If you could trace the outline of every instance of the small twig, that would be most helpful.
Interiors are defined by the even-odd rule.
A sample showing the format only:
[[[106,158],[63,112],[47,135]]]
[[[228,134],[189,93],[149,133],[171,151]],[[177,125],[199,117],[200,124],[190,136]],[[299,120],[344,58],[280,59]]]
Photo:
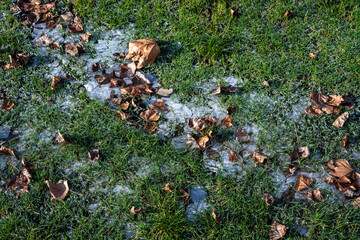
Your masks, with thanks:
[[[69,191],[78,195],[82,197],[83,197],[83,194],[81,194],[70,189],[69,190]]]

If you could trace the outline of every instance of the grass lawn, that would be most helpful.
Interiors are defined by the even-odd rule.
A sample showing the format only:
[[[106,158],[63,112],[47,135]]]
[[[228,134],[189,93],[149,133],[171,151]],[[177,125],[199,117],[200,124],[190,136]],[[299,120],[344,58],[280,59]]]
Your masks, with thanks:
[[[178,148],[172,144],[172,138],[184,134],[184,124],[177,124],[170,137],[163,138],[158,134],[147,134],[144,130],[118,118],[108,103],[89,96],[85,87],[91,73],[86,69],[87,57],[79,58],[65,55],[63,50],[45,51],[34,44],[34,28],[22,25],[20,16],[9,12],[16,1],[2,0],[0,4],[0,66],[9,62],[8,53],[26,53],[31,59],[27,66],[6,70],[0,69],[0,94],[4,93],[15,105],[10,111],[0,111],[0,142],[14,151],[17,157],[0,156],[0,239],[251,239],[268,239],[271,225],[275,220],[289,227],[284,239],[360,239],[360,211],[335,188],[320,190],[324,197],[324,202],[313,202],[302,197],[282,198],[279,188],[284,186],[281,172],[289,166],[291,152],[298,146],[309,146],[310,156],[300,161],[301,167],[310,169],[312,174],[324,174],[321,162],[345,158],[355,170],[360,171],[360,8],[359,1],[311,0],[305,1],[264,1],[154,0],[150,1],[130,0],[59,0],[53,14],[70,10],[82,19],[85,30],[93,35],[87,47],[87,56],[97,55],[97,44],[108,31],[126,30],[125,44],[136,39],[152,38],[159,44],[161,52],[154,64],[144,67],[142,71],[155,75],[163,88],[173,88],[178,101],[186,106],[201,106],[213,99],[207,84],[219,83],[224,87],[229,86],[229,77],[236,80],[237,93],[216,95],[220,108],[235,106],[238,110],[231,116],[233,127],[220,130],[216,140],[219,146],[236,150],[242,158],[237,173],[223,167],[215,171],[206,166],[209,161],[197,150]],[[314,92],[348,96],[355,102],[352,109],[340,108],[341,112],[349,111],[350,116],[343,127],[338,129],[331,125],[337,116],[324,114],[320,117],[306,114],[303,109],[310,105],[309,94]],[[17,192],[6,188],[6,182],[21,169],[21,158],[38,165],[33,172],[28,192],[17,198]],[[252,129],[251,139],[253,148],[270,156],[267,165],[253,166],[251,156],[245,154],[248,145],[234,142],[234,133],[237,128]],[[46,181],[56,182],[61,179],[67,179],[71,190],[63,201],[51,201]],[[50,90],[51,74],[56,70],[51,64],[61,61],[61,72],[70,79],[54,90]],[[51,140],[58,129],[69,143],[63,147],[54,144]],[[206,206],[189,222],[189,209],[198,203]],[[89,148],[100,148],[100,160],[90,161],[87,154]],[[19,138],[9,142],[3,142],[9,128],[19,133]],[[276,201],[268,207],[262,198],[264,192],[271,193]],[[130,210],[133,206],[146,209],[144,213],[134,215]],[[350,139],[350,146],[345,150],[341,141],[345,135]],[[190,193],[190,199],[184,203],[180,188]],[[163,190],[166,183],[172,183],[174,193]],[[310,187],[314,189],[323,184],[321,178]],[[233,17],[230,7],[238,7],[238,15]],[[217,223],[212,216],[212,208],[221,221]],[[63,31],[61,36],[71,40],[71,35]],[[159,121],[173,123],[163,116]],[[316,53],[316,58],[310,58],[309,53]],[[288,9],[293,13],[283,16]],[[265,80],[270,86],[262,85]]]

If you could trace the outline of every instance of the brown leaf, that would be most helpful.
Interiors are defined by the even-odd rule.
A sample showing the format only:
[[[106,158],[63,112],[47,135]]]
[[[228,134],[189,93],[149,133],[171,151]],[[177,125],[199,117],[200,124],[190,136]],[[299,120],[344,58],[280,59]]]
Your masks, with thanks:
[[[343,126],[345,122],[349,117],[349,113],[347,112],[346,112],[341,115],[334,121],[332,125],[335,127],[339,128],[343,127]]]
[[[329,105],[336,106],[338,107],[344,100],[344,98],[342,96],[338,95],[330,95],[330,100],[328,102]]]
[[[9,102],[9,101],[8,99],[4,97],[2,105],[2,109],[6,110],[8,111],[14,107],[14,103],[13,102]]]
[[[69,191],[68,182],[67,180],[60,180],[56,183],[50,183],[48,180],[44,182],[46,182],[48,187],[49,187],[51,196],[51,200],[63,200],[66,196]]]
[[[1,146],[0,150],[0,154],[10,156],[15,156],[14,152],[9,148],[5,146]]]
[[[60,22],[60,18],[53,18],[55,19],[46,21],[46,28],[51,29],[55,28],[59,23]]]
[[[20,7],[18,5],[14,5],[14,6],[10,8],[10,12],[13,13],[17,13],[21,11]]]
[[[64,21],[69,22],[73,22],[75,17],[75,16],[69,11],[64,14],[60,15],[60,16]]]
[[[54,50],[55,49],[59,49],[60,47],[58,42],[54,42],[50,44],[49,43],[49,47]]]
[[[237,141],[248,142],[250,141],[250,137],[247,132],[241,129],[237,129],[235,132],[235,136]]]
[[[187,148],[191,148],[200,149],[200,147],[196,140],[189,134],[187,135],[186,146]]]
[[[151,104],[151,106],[152,108],[157,110],[160,111],[167,111],[167,108],[164,102],[162,101],[164,100],[158,99],[155,103]]]
[[[305,109],[305,113],[315,115],[321,116],[323,112],[322,111],[320,108],[320,106],[310,106]]]
[[[80,36],[82,40],[84,43],[88,43],[89,39],[89,38],[91,35],[91,33],[84,33],[86,34],[81,34]]]
[[[41,14],[36,12],[29,12],[27,15],[27,20],[31,23],[36,23],[40,20],[41,16]]]
[[[55,17],[52,12],[46,12],[48,13],[44,13],[42,16],[42,19],[45,21],[49,21],[54,19]]]
[[[155,110],[151,109],[140,113],[140,117],[145,120],[148,121],[158,121],[160,119],[160,115],[158,114],[157,113]]]
[[[226,126],[226,127],[230,127],[233,126],[231,122],[233,120],[228,116],[225,117],[225,118],[221,120],[220,124],[222,124]]]
[[[98,160],[100,156],[99,153],[99,149],[92,148],[88,151],[88,155],[90,159],[90,160],[94,161]]]
[[[231,106],[227,108],[227,114],[230,116],[236,112],[236,107],[235,106]]]
[[[225,91],[223,92],[232,93],[236,93],[237,92],[237,88],[235,87],[227,87],[223,89]]]
[[[348,136],[344,136],[342,139],[343,146],[345,149],[348,148],[349,144],[349,140]]]
[[[292,10],[286,10],[285,14],[284,12],[284,17],[288,17],[292,16],[293,12]]]
[[[350,97],[346,96],[342,98],[345,100],[342,101],[340,105],[349,109],[353,108],[354,103],[352,99]]]
[[[127,100],[126,102],[125,102],[121,104],[120,103],[120,108],[123,110],[127,110],[130,104]]]
[[[212,211],[212,216],[216,223],[220,223],[221,220],[217,218],[216,214],[215,213],[213,208]]]
[[[331,114],[338,115],[340,112],[339,108],[333,106],[327,105],[326,106],[322,106],[321,109],[324,112],[328,114]]]
[[[207,127],[215,127],[217,123],[217,120],[210,116],[206,116],[205,118],[202,118],[203,121]]]
[[[74,23],[72,24],[68,24],[68,28],[69,28],[71,34],[83,32],[84,29],[82,25],[82,20],[78,17],[76,16],[74,19]]]
[[[101,75],[95,75],[94,78],[99,84],[106,84],[110,83],[110,79],[108,75],[109,74],[104,73]]]
[[[313,189],[309,191],[308,191],[306,195],[306,198],[316,202],[322,202],[324,200],[322,195],[321,194],[320,189],[313,190]]]
[[[117,116],[120,116],[122,120],[126,120],[132,117],[132,116],[128,114],[121,111],[117,111]]]
[[[343,194],[347,199],[353,199],[351,198],[359,197],[360,195],[360,193],[356,193],[356,192],[350,189],[346,190],[343,192]]]
[[[349,174],[350,172],[351,174],[354,170],[346,159],[339,159],[334,161],[334,165],[329,169],[333,171],[329,173],[331,174],[330,175],[334,177],[340,178]]]
[[[119,98],[112,98],[108,100],[110,102],[117,106],[121,106],[120,105],[122,101],[122,98],[118,97]]]
[[[294,165],[290,164],[284,172],[286,174],[293,175],[299,167],[298,165]]]
[[[360,197],[359,197],[355,199],[352,203],[353,206],[356,207],[360,207]]]
[[[260,154],[259,152],[255,151],[254,152],[252,156],[253,160],[254,160],[255,164],[262,163],[266,163],[267,161],[268,156]]]
[[[129,55],[128,53],[125,59],[130,58],[132,58],[132,61],[137,62],[138,62],[137,67],[138,70],[146,65],[149,65],[153,63],[158,55],[160,54],[160,49],[156,42],[151,39],[141,39],[136,41],[128,43]]]
[[[221,86],[222,85],[218,84],[218,87],[211,92],[210,94],[213,95],[217,95],[221,93]]]
[[[131,62],[133,63],[129,63],[120,65],[120,78],[128,78],[134,76],[136,71],[136,66],[135,62]]]
[[[46,47],[53,43],[54,42],[54,38],[52,38],[46,34],[42,34],[36,41],[36,45],[39,46]]]
[[[310,52],[309,55],[311,59],[313,59],[318,55],[316,53]]]
[[[233,17],[234,18],[238,17],[240,14],[240,10],[236,7],[231,7],[230,10],[231,14]]]
[[[126,53],[124,52],[115,52],[117,53],[113,53],[113,56],[117,57],[124,58],[126,57]]]
[[[205,126],[201,118],[191,118],[189,119],[188,120],[188,126],[191,128],[196,130],[197,131],[201,131],[201,130],[205,129]]]
[[[75,56],[81,53],[85,52],[85,47],[81,44],[79,44],[69,43],[65,45],[65,52],[69,54],[71,56]]]
[[[290,155],[291,162],[292,161],[299,159],[299,158],[302,159],[306,158],[310,156],[309,150],[307,146],[303,147],[297,147]]]
[[[145,128],[147,131],[147,132],[151,133],[155,131],[157,128],[158,124],[153,122],[146,122],[145,124]]]
[[[156,93],[158,96],[163,97],[168,97],[173,93],[173,89],[172,88],[168,89],[161,88],[157,90]]]
[[[297,178],[296,184],[295,185],[295,189],[296,191],[300,191],[309,187],[313,181],[313,179],[309,177],[305,176],[301,174],[299,174]]]
[[[98,62],[94,63],[93,63],[91,67],[92,71],[92,72],[96,72],[100,70],[102,67],[100,63]]]
[[[323,94],[319,93],[311,93],[310,95],[310,99],[316,103],[317,105],[321,105],[327,103],[329,99],[329,97]]]
[[[60,77],[53,76],[51,86],[51,90],[52,90],[56,89],[54,88],[60,85],[62,80]]]
[[[262,82],[262,86],[263,85],[267,87],[270,87],[269,82],[268,84],[268,80],[267,82],[266,80]]]
[[[138,209],[135,209],[135,205],[134,207],[133,205],[130,211],[131,213],[136,214],[142,213],[146,211],[142,208]]]
[[[35,5],[34,8],[36,12],[45,13],[49,11],[50,10],[54,10],[55,8],[55,6],[56,2],[54,1],[55,2],[46,3],[48,4],[39,5]]]
[[[60,145],[64,146],[69,143],[65,140],[59,130],[54,138],[53,137],[53,142],[56,144],[62,144]]]
[[[28,192],[28,186],[31,181],[31,179],[30,181],[31,176],[27,168],[24,168],[24,169],[12,177],[6,185],[8,189],[13,190],[18,189],[22,191],[23,192]]]
[[[147,78],[143,72],[139,70],[140,71],[136,71],[135,74],[135,76],[139,79],[144,83],[150,85],[152,84],[150,80]]]
[[[190,196],[184,189],[180,188],[180,192],[183,196],[185,198],[184,202],[187,202]]]
[[[229,161],[232,162],[237,162],[239,158],[236,152],[235,152],[231,150],[229,152]]]
[[[161,189],[167,191],[168,191],[172,193],[174,193],[171,187],[170,183],[166,183],[164,188]]]
[[[275,201],[274,197],[270,194],[268,193],[264,193],[262,197],[262,198],[265,202],[267,206],[269,206],[275,202]]]
[[[269,233],[269,237],[271,240],[275,240],[283,238],[286,234],[288,227],[286,227],[286,226],[276,222],[277,221],[274,221],[271,228]]]
[[[26,54],[22,54],[18,53],[17,55],[16,53],[16,57],[18,62],[21,66],[24,66],[28,64],[29,60],[28,56]]]
[[[210,140],[209,136],[202,136],[204,137],[200,137],[197,141],[198,145],[200,146],[201,150],[204,150],[205,149],[207,144]]]

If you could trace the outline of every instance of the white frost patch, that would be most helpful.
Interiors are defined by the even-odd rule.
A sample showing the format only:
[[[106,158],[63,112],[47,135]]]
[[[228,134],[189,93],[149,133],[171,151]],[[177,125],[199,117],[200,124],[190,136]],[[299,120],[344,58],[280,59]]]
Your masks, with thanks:
[[[126,224],[124,232],[126,238],[130,238],[128,239],[135,237],[132,235],[134,235],[136,231],[135,228],[136,228],[135,224],[131,223],[126,223]]]
[[[127,186],[119,185],[121,184],[117,185],[113,188],[113,192],[116,194],[129,195],[133,193],[133,191],[129,188]]]
[[[196,219],[197,215],[203,212],[208,206],[208,205],[205,201],[207,195],[205,191],[201,188],[199,186],[195,186],[191,188],[190,188],[188,192],[193,203],[189,204],[187,207],[187,216],[189,221],[193,221]]]
[[[90,204],[88,207],[89,212],[94,212],[100,205],[100,203],[93,203],[95,204]]]
[[[4,139],[8,137],[9,137],[11,131],[11,127],[10,126],[6,126],[7,125],[3,126],[0,126],[0,139]]]
[[[96,80],[92,79],[83,86],[86,88],[88,96],[92,98],[96,98],[100,100],[105,100],[110,98],[111,91],[114,90],[116,95],[117,93],[119,96],[121,92],[119,88],[110,88],[110,84],[99,85]]]

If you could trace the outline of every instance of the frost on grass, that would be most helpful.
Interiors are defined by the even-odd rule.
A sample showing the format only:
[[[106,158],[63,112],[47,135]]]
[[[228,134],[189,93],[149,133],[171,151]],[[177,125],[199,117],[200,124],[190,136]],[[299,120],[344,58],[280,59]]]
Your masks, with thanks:
[[[202,213],[208,206],[208,205],[205,200],[206,200],[207,195],[206,191],[198,186],[194,186],[188,190],[188,192],[192,201],[187,207],[186,212],[187,212],[187,216],[189,221],[193,221],[196,219],[197,215]]]

